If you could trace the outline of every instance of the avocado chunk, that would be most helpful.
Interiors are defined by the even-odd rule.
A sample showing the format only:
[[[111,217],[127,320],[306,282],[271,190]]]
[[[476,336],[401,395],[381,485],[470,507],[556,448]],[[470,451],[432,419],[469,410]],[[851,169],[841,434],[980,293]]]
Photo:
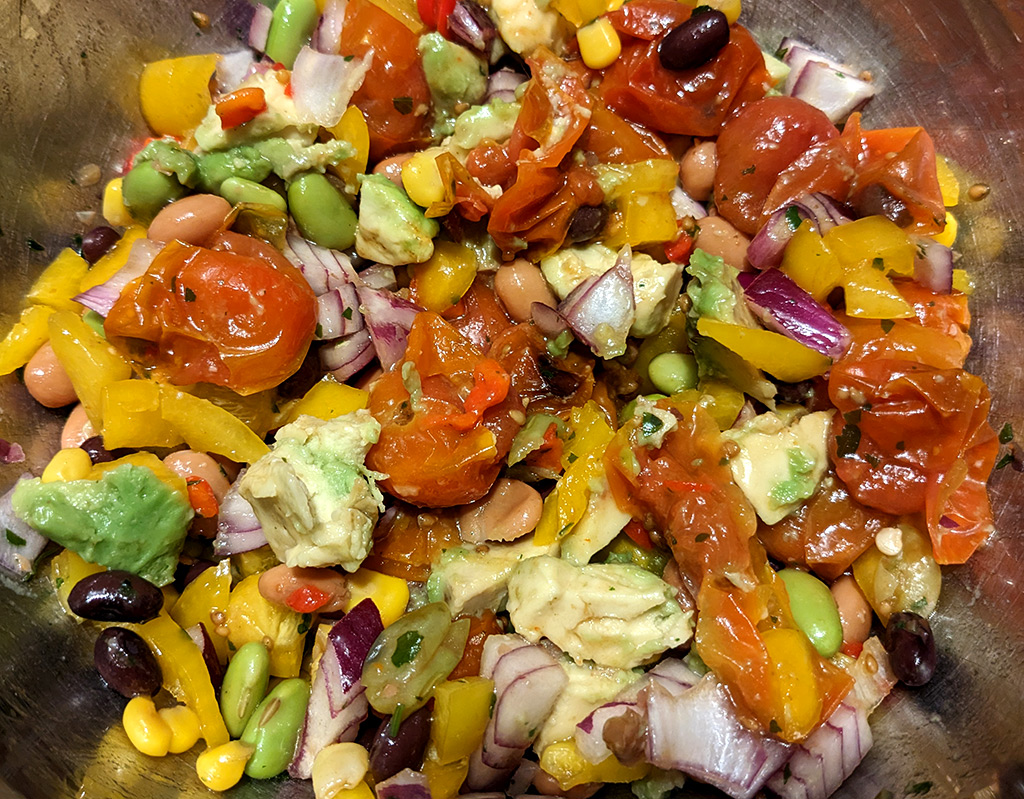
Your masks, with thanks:
[[[361,185],[356,250],[359,256],[380,263],[394,266],[427,261],[434,252],[433,239],[439,232],[439,225],[435,220],[427,218],[422,210],[411,201],[404,191],[383,175],[369,174],[361,177]]]
[[[433,131],[436,137],[450,135],[454,130],[456,103],[467,103],[474,105],[482,101],[486,94],[488,69],[485,62],[469,49],[446,39],[436,31],[420,37],[418,48],[422,58],[424,74],[431,92],[436,118]]]

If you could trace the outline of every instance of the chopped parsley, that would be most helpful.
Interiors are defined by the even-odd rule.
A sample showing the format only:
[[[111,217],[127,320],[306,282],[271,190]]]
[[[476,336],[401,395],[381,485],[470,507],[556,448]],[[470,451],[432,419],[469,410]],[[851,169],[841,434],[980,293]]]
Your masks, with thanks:
[[[861,437],[861,432],[858,426],[853,423],[847,423],[837,438],[836,443],[836,451],[838,456],[843,457],[849,457],[856,453],[860,443]]]
[[[395,109],[402,115],[407,115],[411,113],[413,109],[413,101],[411,97],[407,96],[394,97],[392,102]]]
[[[798,207],[796,205],[788,207],[785,213],[785,218],[790,229],[794,231],[798,229],[803,220]]]
[[[640,429],[641,435],[645,438],[652,438],[665,424],[657,415],[647,412],[642,415]]]
[[[14,546],[23,546],[26,544],[26,540],[17,534],[9,528],[5,528],[5,533],[7,541]]]
[[[392,664],[397,667],[401,667],[413,661],[419,653],[422,644],[423,636],[415,630],[409,630],[401,635],[398,640],[393,654],[391,658]]]
[[[882,329],[885,334],[887,334],[894,328],[895,322],[891,319],[882,319],[880,323]]]
[[[998,439],[1001,444],[1007,444],[1011,442],[1014,436],[1011,424],[1007,422],[1001,429],[998,435]]]
[[[194,291],[190,288],[186,287],[184,291],[184,300],[187,302],[194,302],[196,299],[196,295]]]

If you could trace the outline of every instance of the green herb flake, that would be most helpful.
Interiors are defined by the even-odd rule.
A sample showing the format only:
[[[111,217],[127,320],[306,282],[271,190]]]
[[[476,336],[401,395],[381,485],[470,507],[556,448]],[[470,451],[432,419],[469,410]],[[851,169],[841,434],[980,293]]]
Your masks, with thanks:
[[[640,429],[641,433],[644,438],[649,438],[653,436],[664,426],[664,422],[657,415],[647,412],[642,415]]]
[[[861,432],[858,426],[854,424],[847,423],[836,440],[836,452],[839,457],[849,457],[856,453],[860,443],[861,437]]]
[[[895,327],[895,322],[891,319],[881,319],[880,324],[884,334],[888,334]]]
[[[393,106],[401,115],[407,115],[411,113],[413,109],[413,101],[411,97],[407,96],[393,97]]]
[[[885,263],[883,257],[875,257],[872,261],[871,266],[875,269],[881,271],[885,271]]]
[[[404,712],[405,708],[402,704],[398,704],[389,721],[388,734],[392,740],[396,739],[404,716]]]
[[[41,252],[45,250],[44,246],[34,239],[32,238],[27,238],[26,241],[28,248],[33,251]]]
[[[1000,470],[1004,468],[1013,462],[1013,457],[1012,453],[1005,453],[997,462],[994,467],[995,470]]]
[[[770,722],[769,731],[774,734],[777,734],[781,732],[781,727],[775,719],[772,719]]]
[[[901,440],[901,441],[896,442],[895,447],[896,451],[905,451],[906,447],[905,442]]]
[[[23,546],[26,544],[26,540],[17,534],[9,528],[5,528],[5,533],[8,543],[14,546]]]
[[[789,763],[787,762],[783,769],[783,779],[784,783],[789,781],[792,775]]]
[[[307,613],[302,615],[301,620],[297,628],[297,632],[300,634],[305,634],[310,629],[312,620],[312,614]]]
[[[707,533],[701,533],[695,536],[695,542],[702,543],[710,539],[710,535]]]
[[[422,643],[423,637],[417,630],[409,630],[401,635],[398,640],[393,654],[391,658],[392,664],[396,667],[401,667],[413,661],[419,653]]]
[[[865,462],[866,460],[872,468],[876,468],[879,466],[880,462],[879,458],[869,453],[864,455]]]
[[[567,457],[567,460],[570,465],[574,463],[578,460],[578,456],[574,453],[569,453]]]
[[[353,315],[353,311],[351,307],[343,309],[345,310],[342,313],[343,318],[347,320],[351,320]]]
[[[796,231],[803,221],[798,207],[794,205],[786,209],[785,216],[787,223],[791,230]]]
[[[745,175],[754,174],[756,170],[756,165],[752,165],[742,170],[741,174]]]
[[[998,435],[998,439],[1001,444],[1007,444],[1011,442],[1014,436],[1012,427],[1010,423],[1006,423],[1001,429]]]
[[[924,781],[917,783],[908,785],[905,792],[909,796],[921,796],[927,794],[933,786],[932,781]]]
[[[844,421],[848,424],[857,424],[861,421],[863,409],[861,408],[857,408],[843,414]]]
[[[63,577],[57,577],[55,581],[55,589],[60,590],[65,581]]]
[[[184,300],[187,302],[194,302],[196,299],[196,295],[194,291],[190,288],[186,287],[184,291]]]

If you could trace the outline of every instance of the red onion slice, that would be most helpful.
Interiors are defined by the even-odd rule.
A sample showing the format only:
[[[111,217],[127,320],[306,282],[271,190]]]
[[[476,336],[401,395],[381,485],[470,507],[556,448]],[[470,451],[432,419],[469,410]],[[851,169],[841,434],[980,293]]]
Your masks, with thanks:
[[[25,454],[21,445],[4,439],[0,439],[0,463],[9,464],[22,463],[25,459]]]
[[[402,359],[405,353],[409,332],[415,318],[423,309],[419,306],[391,292],[359,286],[357,290],[360,302],[360,306],[373,346],[384,369],[389,370]]]
[[[763,270],[781,265],[786,247],[802,221],[814,216],[802,203],[797,202],[776,210],[753,238],[748,246],[747,259],[756,269]]]
[[[340,52],[341,46],[341,38],[345,13],[347,5],[347,0],[327,0],[324,6],[315,36],[316,49],[323,53],[336,54]]]
[[[952,292],[953,285],[954,254],[952,249],[927,237],[922,237],[915,240],[919,255],[914,261],[914,280],[919,284],[928,289],[937,293],[948,294]]]
[[[426,776],[420,772],[407,768],[393,776],[376,784],[373,789],[377,799],[431,799],[431,794]]]
[[[219,55],[216,68],[216,79],[220,93],[228,93],[236,89],[249,74],[255,62],[252,51],[247,49]]]
[[[322,295],[331,289],[338,288],[346,283],[356,283],[358,278],[349,258],[342,252],[322,247],[306,240],[295,228],[290,228],[286,237],[286,245],[283,253],[303,274],[315,294]]]
[[[254,550],[267,544],[267,540],[251,505],[237,490],[238,480],[236,480],[224,497],[219,506],[216,538],[214,542],[214,551],[218,558]]]
[[[824,112],[831,122],[839,124],[845,121],[851,113],[860,109],[875,95],[876,89],[872,84],[844,71],[838,70],[828,63],[818,60],[807,60],[799,70],[793,70],[787,80],[787,87],[792,81],[792,88],[787,93],[794,97],[802,100]]]
[[[338,288],[331,289],[317,298],[317,324],[316,338],[323,340],[331,340],[350,335],[364,328],[364,321],[359,309],[359,299],[354,285],[347,283]]]
[[[394,266],[381,264],[373,264],[357,273],[362,285],[375,289],[382,289],[390,291],[396,291],[398,287]]]
[[[857,73],[849,67],[839,62],[807,43],[795,38],[787,37],[782,40],[779,50],[782,54],[781,59],[791,68],[783,89],[783,94],[791,94],[801,71],[805,65],[811,62],[817,62],[824,63],[833,70],[856,78]]]
[[[261,3],[256,3],[252,20],[249,28],[248,43],[250,47],[262,54],[265,50],[271,23],[273,19],[273,12],[271,8]]]
[[[321,364],[325,370],[329,372],[340,382],[344,382],[371,363],[376,355],[369,331],[364,328],[351,335],[334,341],[320,348],[319,353]]]
[[[518,86],[527,80],[526,76],[508,68],[503,68],[491,74],[488,79],[487,92],[486,96],[488,101],[495,99],[513,103],[516,99],[516,90]]]
[[[618,357],[625,352],[628,333],[636,317],[636,310],[631,267],[631,249],[627,244],[619,253],[613,266],[603,274],[589,278],[575,288],[560,304],[557,309],[577,337],[589,347],[599,358],[608,359]]]
[[[33,574],[36,560],[49,541],[14,513],[11,498],[18,484],[23,480],[32,478],[32,474],[26,473],[21,475],[16,483],[0,499],[0,524],[4,529],[4,534],[0,538],[0,567],[17,577],[27,579]]]
[[[670,195],[670,200],[678,220],[688,217],[698,220],[707,217],[708,214],[705,206],[688,195],[680,186],[676,186],[672,191]]]
[[[298,121],[305,123],[314,123],[329,128],[337,125],[345,111],[352,96],[362,85],[373,58],[373,49],[369,50],[363,57],[347,59],[343,56],[319,52],[305,45],[296,58],[291,77],[291,84]]]
[[[106,281],[77,295],[73,299],[104,317],[106,317],[124,289],[131,281],[145,274],[151,263],[162,249],[165,244],[145,238],[134,241],[124,265]]]
[[[495,24],[485,9],[473,0],[457,0],[448,19],[448,38],[482,54],[489,55],[498,34]]]
[[[541,302],[533,302],[531,306],[531,316],[534,323],[541,332],[548,338],[556,338],[569,329],[568,325],[564,317],[555,309]]]

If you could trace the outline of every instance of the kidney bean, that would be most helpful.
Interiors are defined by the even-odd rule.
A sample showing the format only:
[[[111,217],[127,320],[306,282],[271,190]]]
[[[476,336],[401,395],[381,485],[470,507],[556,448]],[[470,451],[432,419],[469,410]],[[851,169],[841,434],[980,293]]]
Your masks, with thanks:
[[[722,257],[726,263],[742,270],[747,269],[746,262],[746,255],[750,240],[722,217],[714,216],[709,216],[701,219],[697,222],[699,229],[694,245],[712,255]]]
[[[415,712],[401,720],[396,731],[391,730],[393,717],[384,718],[369,748],[369,766],[374,779],[378,782],[393,776],[405,768],[417,768],[421,761],[429,738],[433,699]]]
[[[330,613],[343,609],[348,599],[349,592],[344,575],[332,569],[316,567],[290,567],[284,564],[279,564],[261,574],[258,584],[260,594],[269,601],[303,612],[317,611],[323,613]],[[313,606],[321,599],[323,594],[328,598],[319,606]],[[308,600],[309,605],[304,607],[295,605]],[[296,596],[300,592],[305,590],[308,597]]]
[[[78,446],[87,452],[94,464],[109,462],[129,454],[133,450],[126,448],[119,448],[112,451],[105,448],[102,436],[98,435],[93,435],[81,442]]]
[[[690,197],[701,202],[705,202],[711,197],[717,166],[717,149],[715,141],[706,141],[695,144],[683,156],[680,163],[680,177],[683,188]]]
[[[110,570],[86,576],[74,586],[68,596],[68,606],[77,616],[96,621],[108,621],[132,623],[140,623],[156,617],[163,605],[164,596],[160,589],[140,576],[121,570]]]
[[[930,681],[935,671],[937,656],[933,635],[928,621],[916,613],[905,611],[891,615],[887,624],[882,643],[889,654],[893,671],[899,680],[909,686],[920,686]]]
[[[94,661],[97,671],[110,687],[127,698],[138,696],[152,696],[160,690],[162,682],[162,673],[158,662],[144,639],[133,631],[121,627],[111,626],[101,632],[94,646]]]
[[[120,239],[120,234],[112,228],[107,226],[99,226],[85,233],[82,238],[81,251],[82,257],[91,264],[94,264],[108,252]]]
[[[173,202],[161,209],[150,224],[148,230],[149,238],[162,242],[176,240],[203,247],[223,226],[224,220],[231,211],[231,204],[223,198],[212,194],[196,194]]]
[[[61,448],[67,449],[79,446],[88,439],[96,435],[96,431],[89,420],[84,406],[78,404],[71,411],[64,425],[61,435]]]
[[[729,41],[730,33],[728,18],[719,10],[710,10],[703,13],[695,14],[665,35],[658,47],[659,60],[663,67],[670,70],[684,70],[696,67],[704,64],[716,56]]]
[[[510,316],[517,322],[524,322],[530,320],[532,303],[538,302],[553,308],[558,304],[538,266],[523,259],[516,259],[510,263],[501,266],[495,274],[494,281],[495,292]]]
[[[510,541],[519,538],[533,530],[539,522],[543,507],[543,500],[537,490],[522,481],[505,478],[495,481],[494,487],[485,497],[465,507],[459,515],[458,520],[461,535],[464,540],[476,543],[484,541]]]
[[[43,406],[50,408],[63,407],[77,401],[77,394],[65,369],[56,356],[52,346],[49,342],[44,342],[26,364],[24,375],[24,383],[30,395]]]

